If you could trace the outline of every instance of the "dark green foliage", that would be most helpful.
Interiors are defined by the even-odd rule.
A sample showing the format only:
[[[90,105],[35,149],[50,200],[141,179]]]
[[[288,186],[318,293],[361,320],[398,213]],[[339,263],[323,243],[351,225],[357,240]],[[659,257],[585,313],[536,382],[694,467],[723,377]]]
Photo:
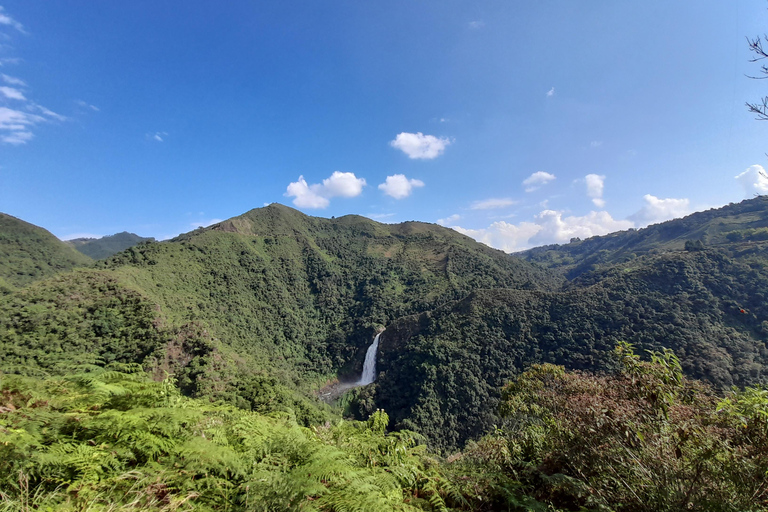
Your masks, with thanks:
[[[66,243],[70,245],[83,254],[95,260],[103,259],[141,243],[154,242],[154,238],[142,237],[132,233],[122,232],[114,235],[106,236],[99,238],[81,238],[69,240]]]
[[[148,355],[164,344],[164,336],[154,324],[156,314],[154,306],[140,294],[121,285],[108,272],[81,271],[52,278],[19,291],[0,301],[0,356],[2,371],[26,374],[66,373],[74,368],[105,364],[111,362],[143,362]]]
[[[73,249],[44,229],[33,225],[6,214],[0,212],[0,297],[15,287],[25,286],[34,281],[77,267],[87,266],[93,263],[91,259]]]
[[[418,431],[442,449],[455,449],[491,428],[498,420],[495,414],[499,387],[529,365],[546,362],[583,370],[611,370],[614,364],[610,351],[619,340],[628,340],[646,350],[672,349],[679,355],[687,375],[705,379],[722,389],[754,383],[764,379],[768,357],[763,320],[768,318],[768,274],[763,268],[750,266],[716,250],[675,253],[639,259],[629,265],[612,267],[604,272],[587,274],[558,293],[511,290],[487,290],[471,293],[467,298],[417,317],[403,319],[390,325],[381,338],[379,362],[380,379],[373,385],[367,407],[353,401],[348,408],[362,417],[374,407],[385,407],[396,425]]]
[[[623,369],[614,376],[597,376],[578,372],[566,373],[563,368],[550,365],[535,366],[507,386],[502,393],[503,428],[493,439],[503,443],[506,459],[503,465],[506,474],[515,476],[536,499],[565,510],[665,511],[686,510],[728,511],[766,510],[768,503],[768,453],[765,449],[768,441],[765,418],[768,407],[765,392],[754,389],[733,393],[721,403],[706,385],[684,379],[678,359],[670,351],[650,353],[650,361],[644,362],[634,355],[630,345],[624,344],[617,349]]]

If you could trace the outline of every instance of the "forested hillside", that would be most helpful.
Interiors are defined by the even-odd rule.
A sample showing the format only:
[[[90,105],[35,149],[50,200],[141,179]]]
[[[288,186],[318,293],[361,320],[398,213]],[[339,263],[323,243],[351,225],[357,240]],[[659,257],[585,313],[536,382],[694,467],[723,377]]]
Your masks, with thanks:
[[[0,294],[11,288],[24,286],[36,280],[79,266],[86,266],[93,262],[90,258],[76,251],[44,229],[23,221],[7,214],[0,213]]]
[[[680,357],[685,374],[712,382],[719,390],[764,381],[768,362],[768,300],[768,273],[760,265],[755,268],[717,249],[637,258],[630,263],[570,284],[560,293],[501,290],[479,290],[461,300],[418,316],[401,319],[391,324],[380,339],[380,378],[371,388],[360,392],[354,407],[362,418],[375,406],[387,409],[396,425],[422,432],[445,448],[454,450],[499,422],[495,412],[501,386],[531,364],[552,363],[578,370],[612,370],[611,349],[622,340],[647,350],[672,349]]]
[[[348,216],[333,220],[309,217],[282,205],[270,205],[203,230],[195,231],[168,242],[140,244],[100,264],[153,299],[172,323],[202,322],[229,347],[255,358],[262,367],[276,368],[304,379],[360,371],[364,354],[375,330],[402,316],[429,310],[481,288],[507,288],[556,289],[564,281],[553,273],[477,243],[451,230],[439,226],[420,223],[384,225],[362,217]]]
[[[336,379],[355,381],[374,333],[383,328],[377,382],[350,392],[343,400],[347,413],[364,420],[379,407],[389,411],[393,428],[419,431],[431,447],[450,452],[483,435],[501,420],[497,408],[502,386],[533,364],[552,363],[576,370],[613,371],[617,367],[611,351],[620,341],[634,342],[639,351],[674,349],[687,376],[704,379],[720,390],[762,382],[768,358],[765,343],[768,332],[768,243],[759,239],[767,203],[761,198],[694,216],[683,224],[646,228],[667,240],[697,240],[677,248],[661,240],[655,248],[645,234],[647,251],[626,259],[608,251],[604,263],[581,269],[570,282],[561,273],[487,247],[442,226],[415,222],[387,226],[356,215],[330,219],[311,217],[276,203],[166,242],[144,242],[95,264],[95,268],[65,272],[14,291],[0,302],[0,358],[3,372],[31,375],[65,375],[114,363],[138,363],[157,380],[172,373],[183,393],[265,413],[285,412],[307,427],[339,414],[312,397],[319,387]],[[584,262],[595,255],[584,251]]]

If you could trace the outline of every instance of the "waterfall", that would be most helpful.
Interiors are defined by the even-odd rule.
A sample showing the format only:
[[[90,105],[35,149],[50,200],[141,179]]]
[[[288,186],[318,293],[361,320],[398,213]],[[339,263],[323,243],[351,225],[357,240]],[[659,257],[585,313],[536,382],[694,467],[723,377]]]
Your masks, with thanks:
[[[379,332],[375,337],[373,342],[367,350],[364,363],[363,371],[360,379],[357,384],[360,385],[366,385],[374,382],[376,375],[376,358],[380,336],[383,333]]]

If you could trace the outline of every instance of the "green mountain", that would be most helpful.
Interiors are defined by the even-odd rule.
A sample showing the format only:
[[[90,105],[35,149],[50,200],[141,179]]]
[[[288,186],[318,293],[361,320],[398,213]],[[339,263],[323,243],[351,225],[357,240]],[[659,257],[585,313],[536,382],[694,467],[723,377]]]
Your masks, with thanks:
[[[67,243],[83,254],[95,260],[103,259],[143,242],[153,242],[154,238],[141,237],[135,234],[126,232],[122,232],[116,234],[99,238],[80,238],[69,240],[65,243]]]
[[[577,370],[613,371],[617,363],[611,352],[619,340],[635,344],[640,352],[672,348],[680,357],[685,373],[724,388],[762,381],[768,359],[765,343],[768,333],[768,242],[760,238],[767,203],[762,198],[693,216],[695,222],[643,229],[643,243],[616,242],[614,253],[604,249],[605,261],[566,280],[562,266],[551,269],[489,248],[445,227],[417,222],[389,225],[352,215],[334,219],[313,218],[277,203],[164,242],[144,242],[96,263],[95,268],[60,274],[13,293],[0,302],[0,358],[2,371],[32,375],[59,374],[116,363],[139,363],[157,379],[172,372],[184,394],[224,401],[261,412],[285,411],[306,426],[325,421],[332,412],[313,399],[313,391],[336,379],[354,381],[361,373],[365,353],[375,333],[382,328],[377,382],[351,391],[343,399],[347,412],[363,419],[378,408],[387,409],[397,429],[408,428],[426,435],[432,446],[448,452],[481,435],[499,421],[500,388],[532,364],[555,363]],[[623,257],[626,247],[634,247],[635,257]],[[593,255],[584,252],[582,264]]]
[[[0,294],[14,287],[23,287],[34,281],[77,267],[87,266],[93,262],[90,258],[76,251],[44,229],[6,214],[0,212]]]
[[[427,311],[462,298],[475,289],[511,289],[554,290],[562,286],[562,277],[440,226],[414,222],[387,226],[356,215],[332,219],[313,218],[281,205],[272,205],[166,242],[142,243],[97,263],[97,268],[59,275],[11,295],[0,306],[0,356],[4,371],[29,374],[65,374],[82,365],[137,362],[157,376],[172,371],[187,394],[221,399],[256,409],[284,404],[305,422],[322,417],[307,400],[307,391],[337,377],[355,380],[362,369],[363,357],[375,331],[400,317]]]
[[[726,245],[733,242],[768,240],[768,196],[760,196],[736,204],[732,203],[723,207],[695,213],[683,218],[652,225],[638,230],[633,229],[576,241],[563,245],[552,245],[537,247],[516,254],[530,261],[561,271],[569,278],[573,278],[598,267],[628,261],[641,255],[683,250],[686,246],[695,247],[701,244],[708,247]]]

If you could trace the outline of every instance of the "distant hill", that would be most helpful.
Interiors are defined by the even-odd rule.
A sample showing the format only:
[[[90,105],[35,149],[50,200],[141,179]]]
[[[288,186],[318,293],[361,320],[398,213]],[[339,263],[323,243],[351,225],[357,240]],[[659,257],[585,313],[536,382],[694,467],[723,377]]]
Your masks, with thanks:
[[[686,243],[691,247],[700,246],[716,246],[734,242],[768,240],[768,196],[761,196],[719,208],[692,214],[683,218],[652,225],[638,230],[632,229],[572,242],[568,244],[541,246],[516,254],[528,260],[561,271],[569,278],[573,278],[598,267],[628,261],[638,256],[685,249]]]
[[[114,235],[106,236],[99,238],[79,238],[70,240],[66,242],[80,252],[96,260],[103,259],[143,242],[152,242],[156,240],[151,237],[142,237],[132,233],[126,232],[122,232]]]
[[[4,213],[0,213],[0,293],[12,287],[23,287],[34,281],[77,267],[90,265],[92,260],[66,244],[44,229]]]

